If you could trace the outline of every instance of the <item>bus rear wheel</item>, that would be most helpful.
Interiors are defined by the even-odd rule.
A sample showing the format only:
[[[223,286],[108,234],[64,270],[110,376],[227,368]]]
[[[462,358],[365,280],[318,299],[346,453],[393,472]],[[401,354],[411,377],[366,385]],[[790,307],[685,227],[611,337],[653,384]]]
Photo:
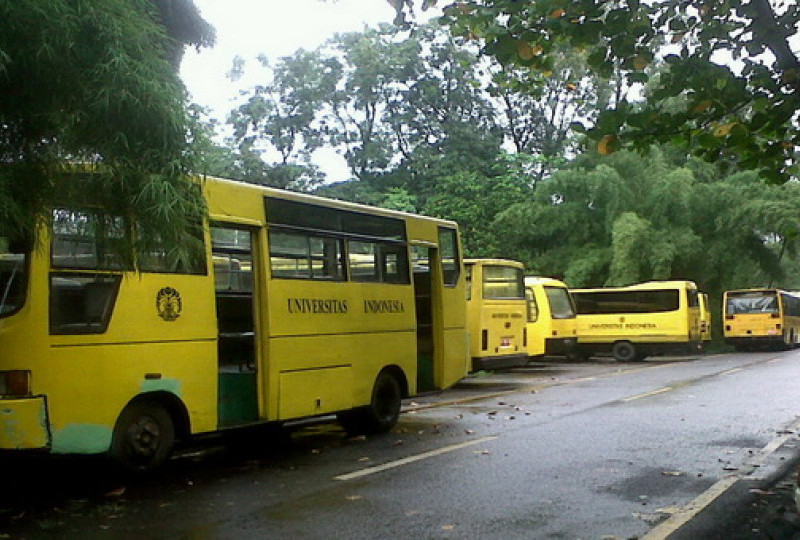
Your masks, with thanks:
[[[617,361],[624,362],[628,362],[642,359],[643,357],[637,352],[636,348],[632,343],[625,341],[615,342],[612,349],[612,354]]]
[[[388,432],[396,424],[400,414],[402,394],[400,383],[395,376],[387,371],[383,371],[377,377],[373,387],[370,404],[364,407],[342,412],[336,417],[348,433],[355,434],[376,434]]]
[[[130,404],[124,409],[116,423],[109,453],[112,460],[123,469],[128,472],[140,474],[151,472],[161,466],[169,457],[174,446],[175,432],[173,420],[170,414],[161,404],[149,401],[138,401]]]

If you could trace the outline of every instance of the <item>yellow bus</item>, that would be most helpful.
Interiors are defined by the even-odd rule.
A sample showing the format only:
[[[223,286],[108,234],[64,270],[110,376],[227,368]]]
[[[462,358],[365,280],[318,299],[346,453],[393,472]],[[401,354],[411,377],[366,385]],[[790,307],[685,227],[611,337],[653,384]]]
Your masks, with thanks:
[[[704,349],[712,339],[712,317],[710,307],[708,294],[700,292],[698,295],[698,300],[700,312],[700,325],[701,343]]]
[[[566,356],[570,357],[574,354],[577,341],[577,327],[574,303],[565,283],[559,280],[547,277],[535,277],[529,276],[524,279],[527,304],[527,349],[529,357],[534,358],[546,356]]]
[[[0,449],[86,454],[105,453],[130,471],[147,471],[166,461],[176,440],[225,428],[335,414],[347,428],[364,432],[388,431],[397,421],[402,397],[450,386],[467,374],[465,290],[458,229],[456,223],[219,179],[200,179],[211,218],[196,230],[198,245],[205,245],[205,254],[195,264],[176,266],[167,249],[138,254],[138,272],[105,249],[125,220],[94,208],[55,208],[52,221],[37,232],[38,238],[25,242],[0,237],[0,405]],[[106,227],[107,235],[95,236],[98,226]]]
[[[528,363],[526,337],[526,304],[524,288],[524,268],[521,262],[499,259],[466,259],[464,263],[466,278],[467,312],[467,323],[472,371],[500,369],[524,366]]]
[[[611,353],[617,361],[629,361],[640,360],[647,356],[675,352],[696,352],[700,345],[700,315],[697,286],[691,281],[654,281],[629,286],[588,289],[570,289],[577,310],[578,340],[578,351],[582,354]]]
[[[725,342],[732,345],[738,350],[747,350],[762,347],[794,348],[800,341],[800,293],[768,288],[766,289],[746,289],[726,291],[723,296],[723,310],[724,322],[723,333]]]

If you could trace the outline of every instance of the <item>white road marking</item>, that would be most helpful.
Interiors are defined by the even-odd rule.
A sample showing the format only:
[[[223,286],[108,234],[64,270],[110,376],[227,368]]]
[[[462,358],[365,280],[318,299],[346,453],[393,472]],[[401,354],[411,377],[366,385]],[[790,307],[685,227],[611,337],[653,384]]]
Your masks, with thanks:
[[[367,468],[334,477],[335,480],[350,480],[391,469],[428,458],[451,452],[457,450],[497,439],[497,436],[490,436],[444,447],[380,465]]]
[[[625,402],[629,402],[660,394],[668,392],[674,389],[671,387],[666,387],[649,392],[636,395],[621,399],[621,401]]]
[[[644,535],[641,540],[662,540],[667,538],[703,510],[740,480],[749,479],[754,471],[756,471],[765,460],[791,438],[795,436],[800,427],[800,419],[790,424],[781,434],[761,449],[758,455],[747,463],[748,468],[738,473],[720,479],[707,490],[689,503],[682,509]]]

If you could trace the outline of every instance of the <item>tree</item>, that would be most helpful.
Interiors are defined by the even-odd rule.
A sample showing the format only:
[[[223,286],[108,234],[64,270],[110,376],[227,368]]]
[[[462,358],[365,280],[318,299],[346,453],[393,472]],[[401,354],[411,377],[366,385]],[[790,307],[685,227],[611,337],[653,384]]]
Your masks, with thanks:
[[[548,180],[537,184],[534,198],[510,206],[495,219],[493,229],[511,257],[522,260],[533,273],[562,277],[572,286],[624,285],[655,279],[691,279],[712,295],[727,289],[753,285],[797,287],[798,281],[785,271],[782,252],[793,262],[798,246],[800,189],[795,182],[777,186],[762,184],[754,172],[742,172],[725,176],[706,163],[654,149],[644,159],[637,153],[622,151],[602,159],[597,155],[584,155]]]
[[[586,51],[589,65],[600,74],[609,75],[619,70],[630,83],[650,83],[645,103],[635,107],[623,99],[615,108],[603,112],[588,131],[601,153],[609,153],[624,145],[645,151],[653,143],[676,142],[709,160],[737,163],[741,167],[758,170],[763,178],[782,182],[798,171],[797,151],[800,135],[796,121],[800,94],[800,60],[790,45],[800,31],[800,4],[773,0],[730,0],[723,2],[611,0],[473,0],[452,5],[444,9],[445,19],[454,34],[481,41],[485,52],[505,65],[517,65],[542,73],[553,66],[553,54],[566,44]],[[667,64],[656,80],[651,80],[651,68],[658,60]],[[393,1],[402,16],[414,0]],[[680,103],[679,111],[674,108],[676,97]]]
[[[85,189],[76,189],[76,168],[67,163],[80,162],[88,171],[97,165],[97,173],[90,182],[93,197],[138,222],[127,230],[131,242],[165,241],[177,246],[204,210],[198,190],[186,180],[193,156],[188,145],[191,126],[185,105],[185,91],[176,71],[184,45],[206,46],[213,41],[213,30],[201,18],[191,0],[76,1],[54,0],[45,4],[32,0],[17,0],[0,3],[0,235],[29,234],[37,221],[46,217],[52,204],[87,204]]]
[[[341,67],[338,62],[323,58],[318,51],[309,52],[301,49],[291,56],[282,58],[274,65],[262,54],[258,59],[266,73],[267,82],[253,88],[247,101],[231,112],[227,122],[234,128],[233,139],[237,147],[239,170],[234,177],[248,181],[281,188],[305,190],[320,182],[323,178],[311,161],[312,153],[323,144],[323,131],[317,120],[319,110],[323,107],[325,99],[336,91],[336,86],[341,76]],[[277,153],[279,161],[269,165],[263,158],[271,151]],[[243,62],[240,58],[234,74],[242,74]]]

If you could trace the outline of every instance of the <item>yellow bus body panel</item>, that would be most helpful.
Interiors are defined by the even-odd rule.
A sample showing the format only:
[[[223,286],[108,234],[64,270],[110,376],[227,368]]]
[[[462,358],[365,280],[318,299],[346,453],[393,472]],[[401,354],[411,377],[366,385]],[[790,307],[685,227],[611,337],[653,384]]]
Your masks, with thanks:
[[[688,345],[699,344],[701,336],[700,331],[700,310],[698,306],[688,306],[685,291],[697,290],[694,283],[681,281],[657,281],[633,285],[626,287],[613,287],[594,289],[570,289],[577,302],[582,292],[606,291],[638,291],[673,289],[680,291],[678,310],[663,312],[637,313],[633,312],[600,314],[587,314],[579,312],[577,316],[578,345],[596,344],[607,345],[620,341],[628,341],[634,344],[675,345]]]
[[[20,311],[0,319],[0,370],[29,370],[32,397],[0,398],[0,449],[48,448],[55,453],[98,453],[108,451],[115,425],[124,407],[139,396],[166,397],[184,411],[190,434],[219,430],[219,377],[214,265],[209,229],[205,228],[207,274],[195,275],[163,273],[50,269],[50,236],[43,231],[30,257],[27,298]],[[271,278],[265,196],[402,219],[405,224],[408,244],[430,247],[432,295],[433,299],[434,384],[437,389],[447,388],[468,374],[469,364],[466,329],[465,278],[459,255],[459,276],[454,285],[444,285],[437,247],[441,227],[458,233],[456,223],[222,180],[202,180],[211,222],[247,227],[254,232],[253,265],[255,299],[257,397],[258,421],[286,420],[329,413],[369,404],[374,381],[382,368],[393,365],[406,375],[408,396],[417,393],[417,334],[414,284],[328,282]],[[107,328],[103,333],[51,335],[49,327],[49,296],[51,273],[68,279],[69,274],[119,276],[120,284]],[[179,296],[179,316],[165,319],[158,305],[164,290]]]
[[[499,259],[473,259],[465,262],[472,268],[471,290],[467,303],[467,325],[469,337],[469,355],[472,360],[472,370],[519,366],[527,363],[526,326],[526,316],[527,304],[525,298],[483,298],[484,287],[483,274],[485,268],[489,266],[500,266],[523,270],[523,263]]]
[[[40,449],[47,448],[50,444],[45,401],[42,396],[28,398],[12,399],[0,399],[0,449],[8,450],[31,449]]]
[[[566,284],[562,281],[546,277],[530,276],[525,278],[525,286],[536,305],[536,320],[530,321],[530,305],[527,315],[527,353],[532,358],[544,356],[547,350],[547,340],[551,339],[560,340],[577,340],[577,321],[575,317],[569,318],[554,318],[545,287],[563,288],[568,295],[569,293]]]

